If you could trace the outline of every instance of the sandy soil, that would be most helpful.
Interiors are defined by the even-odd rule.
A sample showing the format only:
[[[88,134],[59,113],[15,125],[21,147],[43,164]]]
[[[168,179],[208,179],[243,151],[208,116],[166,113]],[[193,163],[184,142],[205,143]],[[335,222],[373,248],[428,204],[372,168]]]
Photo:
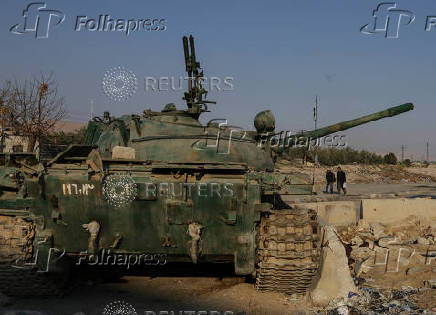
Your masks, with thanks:
[[[433,165],[433,164],[426,168],[418,167],[411,167],[407,168],[407,171],[413,173],[420,174],[433,177],[436,178],[436,165]]]

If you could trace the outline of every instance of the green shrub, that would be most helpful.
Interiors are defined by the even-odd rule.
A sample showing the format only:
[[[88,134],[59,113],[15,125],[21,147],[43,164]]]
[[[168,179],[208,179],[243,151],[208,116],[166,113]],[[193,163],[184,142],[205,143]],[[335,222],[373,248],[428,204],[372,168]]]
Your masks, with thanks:
[[[391,152],[387,154],[383,157],[383,163],[385,164],[389,164],[394,165],[398,163],[397,158],[395,154]]]

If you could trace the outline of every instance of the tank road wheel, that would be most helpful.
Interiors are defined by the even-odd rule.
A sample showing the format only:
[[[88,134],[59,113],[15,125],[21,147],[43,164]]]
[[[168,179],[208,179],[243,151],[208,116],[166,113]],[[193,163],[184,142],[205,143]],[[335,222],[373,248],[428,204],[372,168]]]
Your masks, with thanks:
[[[65,273],[54,274],[50,273],[38,272],[35,268],[15,266],[16,261],[24,262],[33,260],[33,242],[35,234],[35,226],[33,222],[21,217],[9,216],[0,216],[0,292],[6,295],[13,296],[29,296],[58,295],[62,293],[69,277],[69,268],[65,269]]]
[[[256,289],[264,291],[275,291],[302,296],[306,294],[314,282],[318,278],[321,258],[321,230],[317,218],[317,213],[313,210],[299,209],[285,209],[281,210],[272,210],[263,216],[260,223],[258,233],[258,261],[256,281]]]

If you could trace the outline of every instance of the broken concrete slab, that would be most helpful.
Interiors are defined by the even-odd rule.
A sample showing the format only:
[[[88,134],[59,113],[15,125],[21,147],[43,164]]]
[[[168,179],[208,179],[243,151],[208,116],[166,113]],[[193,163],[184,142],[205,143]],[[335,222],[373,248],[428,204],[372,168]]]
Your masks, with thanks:
[[[335,299],[348,297],[349,292],[357,292],[357,289],[351,277],[346,254],[345,249],[338,237],[336,229],[332,226],[325,226],[325,244],[328,244],[323,249],[323,262],[321,274],[321,277],[311,295],[314,305],[321,306],[325,306],[329,304],[329,302]]]

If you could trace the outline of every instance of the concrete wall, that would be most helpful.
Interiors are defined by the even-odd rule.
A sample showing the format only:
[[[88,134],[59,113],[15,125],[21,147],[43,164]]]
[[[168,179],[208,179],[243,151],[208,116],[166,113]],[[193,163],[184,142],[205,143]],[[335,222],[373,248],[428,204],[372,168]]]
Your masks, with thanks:
[[[13,135],[12,133],[8,133],[4,140],[4,145],[3,152],[13,152],[13,146],[17,145],[21,145],[23,149],[23,152],[27,152],[28,140],[28,138],[20,136]]]
[[[304,203],[296,204],[297,206],[301,206],[309,208],[316,210],[318,214],[324,221],[330,225],[339,226],[345,226],[357,223],[359,219],[360,211],[360,201],[330,201],[328,202],[322,202]]]
[[[397,199],[366,199],[362,200],[362,217],[370,223],[379,223],[388,224],[401,222],[409,216],[413,215],[424,221],[426,221],[433,226],[436,226],[436,200],[421,198],[408,199],[404,198]]]
[[[344,226],[356,224],[361,217],[369,223],[377,223],[388,224],[397,223],[403,221],[408,217],[413,215],[426,222],[436,228],[436,200],[421,198],[408,199],[404,198],[398,198],[396,199],[366,199],[354,201],[338,201],[322,202],[300,203],[294,205],[315,209],[322,220],[321,223],[327,223],[336,226]]]

